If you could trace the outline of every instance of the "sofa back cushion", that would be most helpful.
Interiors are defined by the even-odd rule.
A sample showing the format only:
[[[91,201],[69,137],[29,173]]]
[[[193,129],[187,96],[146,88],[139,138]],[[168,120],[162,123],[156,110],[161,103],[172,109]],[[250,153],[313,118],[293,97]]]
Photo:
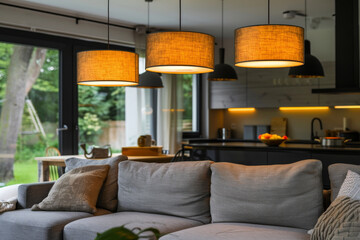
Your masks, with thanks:
[[[117,182],[118,170],[118,166],[119,162],[127,160],[127,156],[119,155],[120,156],[115,156],[111,158],[100,160],[84,159],[74,158],[70,158],[65,160],[66,166],[66,172],[67,172],[73,169],[85,166],[102,165],[109,165],[110,167],[107,177],[101,189],[97,202],[96,207],[100,208],[115,212],[117,208],[117,193],[118,187]]]
[[[247,166],[238,164],[226,163],[215,163],[211,165],[212,174],[211,183],[211,214],[213,222],[241,222],[248,223],[265,224],[309,229],[313,227],[323,210],[322,187],[322,165],[320,161],[316,160],[305,160],[291,164],[259,166]]]
[[[328,167],[329,172],[329,176],[331,184],[331,200],[334,201],[337,196],[344,181],[347,175],[349,169],[350,171],[360,174],[360,165],[344,164],[339,163],[337,164],[333,164]]]
[[[119,164],[119,170],[118,183],[119,187],[118,196],[118,211],[135,211],[171,215],[199,221],[203,223],[210,223],[210,209],[209,205],[210,197],[210,179],[211,175],[210,170],[211,161],[178,162],[170,163],[149,163],[130,161],[124,161]]]

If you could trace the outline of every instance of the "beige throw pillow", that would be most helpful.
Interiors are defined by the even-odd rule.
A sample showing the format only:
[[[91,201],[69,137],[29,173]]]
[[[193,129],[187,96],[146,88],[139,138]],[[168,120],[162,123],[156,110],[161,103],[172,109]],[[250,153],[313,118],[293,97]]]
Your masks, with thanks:
[[[56,182],[45,199],[41,203],[33,205],[32,210],[35,211],[39,210],[62,211],[78,211],[92,213],[96,213],[96,204],[100,190],[107,175],[110,167],[107,165],[99,165],[97,166],[87,166],[74,169],[65,174],[60,178]]]
[[[117,195],[118,189],[118,166],[119,162],[129,159],[126,157],[128,156],[120,155],[119,156],[115,156],[111,158],[99,160],[95,159],[88,159],[70,158],[65,160],[66,166],[66,172],[67,172],[73,169],[85,166],[94,165],[109,165],[110,167],[107,178],[106,178],[99,194],[99,195],[96,207],[104,209],[114,212],[116,211],[118,203]]]

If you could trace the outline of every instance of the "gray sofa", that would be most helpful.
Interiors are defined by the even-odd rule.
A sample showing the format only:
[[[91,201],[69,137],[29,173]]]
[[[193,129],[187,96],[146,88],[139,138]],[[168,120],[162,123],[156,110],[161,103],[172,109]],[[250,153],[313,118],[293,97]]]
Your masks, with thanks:
[[[160,230],[162,235],[161,240],[248,240],[252,239],[281,240],[300,240],[311,239],[307,231],[312,228],[323,211],[322,176],[322,166],[319,160],[304,160],[293,164],[264,166],[247,166],[229,163],[214,163],[209,161],[189,162],[180,162],[164,164],[121,161],[118,165],[117,209],[113,212],[99,208],[95,214],[80,212],[52,211],[31,211],[30,207],[46,197],[54,182],[19,185],[18,209],[0,214],[0,239],[5,240],[59,240],[87,240],[94,239],[98,233],[113,227],[124,225],[130,228],[142,228],[154,227]]]

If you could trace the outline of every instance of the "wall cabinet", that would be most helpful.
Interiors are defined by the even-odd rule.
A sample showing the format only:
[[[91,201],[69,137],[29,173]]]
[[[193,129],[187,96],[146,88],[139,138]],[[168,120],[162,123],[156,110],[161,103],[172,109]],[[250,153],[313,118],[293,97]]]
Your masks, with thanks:
[[[302,79],[290,78],[287,76],[289,68],[275,69],[244,69],[246,68],[237,69],[238,77],[238,81],[222,82],[210,82],[209,86],[210,96],[210,108],[215,109],[233,108],[244,107],[271,108],[276,108],[282,106],[324,106],[343,105],[360,104],[360,95],[339,95],[317,94],[312,94],[311,90],[315,88],[335,88],[335,62],[323,62],[324,71],[326,72],[326,77],[319,79]]]

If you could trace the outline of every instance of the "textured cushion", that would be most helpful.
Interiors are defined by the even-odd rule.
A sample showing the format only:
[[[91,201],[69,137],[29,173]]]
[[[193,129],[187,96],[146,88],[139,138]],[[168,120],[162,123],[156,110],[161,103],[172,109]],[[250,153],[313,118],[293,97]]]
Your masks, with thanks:
[[[239,223],[214,223],[184,230],[172,233],[164,236],[159,239],[162,240],[308,240],[309,236],[305,230],[293,228],[262,225]]]
[[[343,184],[342,185],[339,192],[338,197],[343,196],[347,196],[355,200],[360,200],[360,175],[350,170],[349,170]]]
[[[348,170],[350,170],[356,173],[360,174],[360,165],[342,164],[333,164],[328,167],[329,172],[329,176],[331,184],[332,194],[332,202],[336,198],[339,192],[340,188],[344,181],[346,177]]]
[[[183,218],[176,217],[164,215],[153,214],[133,212],[120,212],[103,216],[84,219],[77,221],[75,221],[65,226],[64,233],[64,240],[92,240],[96,237],[96,233],[100,233],[105,231],[111,228],[116,227],[123,225],[131,229],[137,227],[143,229],[151,227],[157,228],[162,234],[166,234],[171,232],[178,231],[184,229],[201,225],[200,222]]]
[[[70,222],[78,219],[92,216],[91,214],[82,212],[70,212],[48,211],[39,211],[35,212],[28,209],[21,209],[23,210],[18,210],[4,213],[0,214],[0,239],[9,240],[44,240],[48,239],[55,240],[63,240],[63,229],[66,224]]]
[[[352,240],[360,239],[360,201],[352,199],[346,196],[339,196],[334,200],[330,206],[320,218],[319,218],[317,223],[311,236],[312,240],[338,240],[343,239]]]
[[[119,189],[118,196],[119,202],[118,207],[118,211],[134,211],[163,214],[171,215],[195,220],[205,223],[210,222],[210,211],[209,207],[210,189],[210,169],[211,161],[163,163],[148,163],[128,161],[124,161],[119,164],[119,175],[118,179]]]
[[[46,198],[41,203],[33,205],[32,210],[73,211],[80,211],[92,213],[96,213],[96,204],[100,190],[106,177],[110,167],[107,165],[101,165],[97,166],[87,166],[74,169],[66,173],[57,180]]]
[[[238,222],[264,224],[283,226],[307,229],[312,228],[323,211],[322,198],[322,165],[320,161],[316,160],[305,160],[291,164],[259,166],[247,166],[238,164],[226,163],[215,163],[211,165],[212,174],[211,183],[211,215],[214,222]]]
[[[127,160],[127,156],[120,155],[110,158],[102,160],[92,160],[86,159],[70,158],[65,161],[66,165],[66,171],[72,170],[72,169],[84,166],[91,165],[109,165],[110,168],[107,179],[105,181],[98,198],[97,207],[109,210],[114,212],[117,208],[117,194],[118,186],[117,182],[118,172],[118,165],[120,161]]]

